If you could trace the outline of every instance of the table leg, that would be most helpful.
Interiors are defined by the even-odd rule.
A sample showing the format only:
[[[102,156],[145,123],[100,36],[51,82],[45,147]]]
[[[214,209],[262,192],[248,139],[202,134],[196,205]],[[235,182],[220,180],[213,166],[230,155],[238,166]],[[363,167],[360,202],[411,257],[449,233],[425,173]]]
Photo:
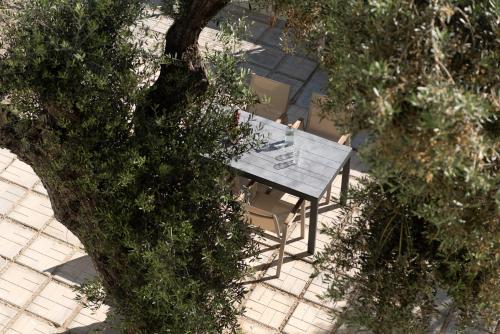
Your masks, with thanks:
[[[308,238],[308,253],[312,255],[314,254],[315,248],[316,237],[317,227],[318,214],[319,204],[319,199],[316,199],[312,201],[311,200],[310,205],[309,235]]]
[[[346,162],[343,167],[342,176],[341,186],[340,203],[341,205],[345,205],[347,202],[347,197],[348,187],[350,172],[350,162],[351,158],[349,158]]]

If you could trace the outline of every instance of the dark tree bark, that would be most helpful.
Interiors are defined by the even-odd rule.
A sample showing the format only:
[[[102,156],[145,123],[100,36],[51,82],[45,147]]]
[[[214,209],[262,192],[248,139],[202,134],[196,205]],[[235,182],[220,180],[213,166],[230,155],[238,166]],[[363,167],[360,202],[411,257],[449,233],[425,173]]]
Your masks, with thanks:
[[[194,0],[187,4],[183,15],[177,19],[167,32],[166,39],[165,54],[181,59],[188,49],[193,49],[198,50],[198,37],[202,30],[207,24],[230,0]]]
[[[64,148],[60,145],[56,144],[51,145],[50,148],[42,143],[49,140],[44,134],[50,134],[50,129],[43,127],[47,126],[38,120],[34,120],[29,124],[25,122],[20,122],[17,116],[4,108],[0,107],[0,147],[5,147],[15,154],[23,161],[31,166],[40,178],[49,196],[54,213],[55,218],[59,220],[79,238],[83,239],[79,229],[80,221],[74,218],[79,218],[83,215],[82,210],[88,209],[92,211],[95,205],[90,203],[92,201],[87,197],[86,205],[82,205],[82,193],[77,189],[73,189],[65,187],[61,187],[59,182],[51,182],[52,178],[48,177],[46,171],[50,169],[47,162],[52,161],[58,158],[58,152]],[[59,174],[60,179],[72,180],[80,176],[75,174],[74,171],[66,169],[64,174]]]
[[[183,104],[188,96],[197,96],[205,91],[208,85],[199,50],[198,43],[199,36],[202,30],[207,24],[222,8],[228,4],[230,0],[193,0],[185,2],[182,14],[174,22],[166,34],[164,54],[173,60],[172,62],[161,66],[160,75],[150,91],[147,107],[138,109],[137,117],[140,124],[150,124],[150,118],[156,112],[168,113],[169,109],[174,109]]]

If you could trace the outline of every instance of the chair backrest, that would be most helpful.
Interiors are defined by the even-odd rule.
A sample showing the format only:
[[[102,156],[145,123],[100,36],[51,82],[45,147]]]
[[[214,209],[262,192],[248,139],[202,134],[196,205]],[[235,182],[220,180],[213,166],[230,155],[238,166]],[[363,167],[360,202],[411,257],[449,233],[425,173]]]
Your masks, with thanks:
[[[245,204],[246,216],[250,223],[255,226],[259,227],[266,231],[273,232],[280,236],[280,227],[276,216],[272,213],[262,209],[253,206],[249,204]]]
[[[266,103],[260,103],[251,107],[249,111],[266,118],[274,120],[278,119],[281,116],[287,111],[291,87],[286,84],[254,74],[251,74],[250,90],[260,98],[260,99],[267,100]]]
[[[309,132],[313,133],[322,137],[336,141],[343,135],[336,127],[333,121],[327,117],[322,117],[322,111],[321,113],[322,104],[328,100],[326,96],[315,93],[313,93],[309,109],[308,115],[308,119],[305,130]]]

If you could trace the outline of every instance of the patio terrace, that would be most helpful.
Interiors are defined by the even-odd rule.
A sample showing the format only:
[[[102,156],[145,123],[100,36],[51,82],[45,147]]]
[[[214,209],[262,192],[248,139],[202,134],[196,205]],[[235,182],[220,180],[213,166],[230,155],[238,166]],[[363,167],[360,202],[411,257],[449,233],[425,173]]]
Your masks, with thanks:
[[[79,240],[59,222],[54,218],[48,196],[40,181],[31,168],[6,149],[0,149],[0,333],[12,334],[51,333],[88,333],[104,326],[108,307],[104,306],[95,312],[84,308],[76,301],[72,287],[95,275],[95,271]],[[331,317],[331,309],[343,306],[320,299],[327,287],[322,281],[322,275],[313,278],[312,257],[307,256],[307,235],[306,239],[289,243],[285,249],[285,259],[280,278],[273,278],[276,269],[274,263],[278,250],[267,240],[261,240],[262,253],[257,263],[251,263],[255,271],[247,284],[248,292],[241,306],[246,309],[239,320],[244,333],[266,334],[271,333],[334,333],[349,332]],[[251,28],[251,36],[241,44],[241,51],[247,52],[247,62],[241,65],[252,72],[292,85],[291,101],[288,113],[292,121],[300,117],[305,119],[312,92],[320,92],[325,88],[328,78],[313,59],[301,54],[285,54],[279,46],[283,24],[279,22],[276,26],[270,27],[266,16],[248,12],[242,7],[230,5],[222,15],[247,16],[254,22]],[[320,207],[319,223],[329,223],[341,213],[334,201]],[[215,40],[216,28],[213,23],[201,34],[200,43],[214,49],[220,47]],[[152,29],[161,34],[167,31],[170,21],[153,16],[146,22]],[[351,185],[367,171],[355,156],[351,166]],[[318,252],[330,240],[318,231],[316,247]],[[436,332],[446,333],[449,321],[443,320],[435,325]],[[334,180],[332,195],[338,199],[340,188],[340,175]],[[290,231],[292,240],[300,232],[296,229]],[[104,333],[115,333],[110,328]]]

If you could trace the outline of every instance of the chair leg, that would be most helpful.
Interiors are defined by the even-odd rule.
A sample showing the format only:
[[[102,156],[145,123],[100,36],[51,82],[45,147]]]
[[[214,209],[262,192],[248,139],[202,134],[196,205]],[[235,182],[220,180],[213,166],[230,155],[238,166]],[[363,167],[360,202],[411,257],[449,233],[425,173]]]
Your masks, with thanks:
[[[301,239],[304,239],[305,235],[305,202],[304,200],[301,206]]]
[[[233,194],[234,195],[239,195],[240,193],[241,187],[240,180],[239,176],[236,175],[231,181],[231,191]]]
[[[327,196],[325,204],[328,204],[330,201],[331,195],[331,191],[333,180],[328,186],[327,191],[326,198]]]
[[[269,21],[269,25],[272,27],[276,24],[277,20],[277,16],[273,13],[270,17]]]
[[[278,261],[276,273],[276,277],[279,278],[283,262],[284,252],[286,242],[287,234],[287,226],[285,223],[282,233],[282,237],[280,245]]]

